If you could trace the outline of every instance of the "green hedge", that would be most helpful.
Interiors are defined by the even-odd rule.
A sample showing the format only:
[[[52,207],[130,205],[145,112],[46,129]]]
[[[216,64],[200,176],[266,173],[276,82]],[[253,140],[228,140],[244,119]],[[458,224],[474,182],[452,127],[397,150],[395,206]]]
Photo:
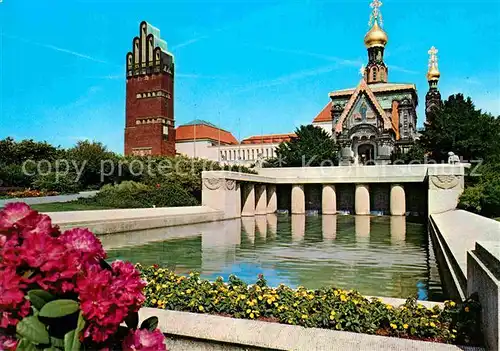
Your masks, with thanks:
[[[166,269],[155,267],[142,267],[138,265],[148,283],[146,290],[147,300],[145,306],[182,311],[216,314],[248,319],[259,319],[287,324],[355,332],[460,344],[481,344],[482,340],[479,328],[479,303],[469,300],[463,304],[447,301],[443,310],[437,306],[429,310],[412,298],[408,299],[404,305],[397,307],[385,304],[376,298],[369,300],[356,292],[332,288],[327,288],[316,290],[308,290],[303,287],[295,289],[282,285],[276,288],[269,288],[261,275],[256,283],[250,286],[231,275],[227,284],[220,277],[214,282],[199,279],[199,273],[192,273],[188,276],[180,276]]]
[[[163,183],[153,187],[144,184],[131,181],[127,181],[117,185],[105,185],[95,197],[79,200],[80,202],[88,204],[94,204],[100,206],[114,208],[139,208],[164,207],[187,206],[194,206],[199,205],[198,201],[186,190],[180,184],[174,183]]]

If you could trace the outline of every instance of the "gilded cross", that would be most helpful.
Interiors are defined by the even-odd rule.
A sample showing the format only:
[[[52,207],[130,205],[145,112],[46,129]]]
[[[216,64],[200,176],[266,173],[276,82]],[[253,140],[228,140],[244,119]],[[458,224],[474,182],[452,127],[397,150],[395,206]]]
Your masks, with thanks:
[[[374,23],[376,20],[381,27],[383,24],[383,20],[380,8],[383,4],[380,0],[373,0],[370,5],[372,9],[371,16],[370,14],[369,26],[371,27]]]
[[[428,52],[429,56],[430,54],[429,61],[429,68],[433,67],[433,66],[437,68],[438,62],[437,55],[438,51],[433,45]]]

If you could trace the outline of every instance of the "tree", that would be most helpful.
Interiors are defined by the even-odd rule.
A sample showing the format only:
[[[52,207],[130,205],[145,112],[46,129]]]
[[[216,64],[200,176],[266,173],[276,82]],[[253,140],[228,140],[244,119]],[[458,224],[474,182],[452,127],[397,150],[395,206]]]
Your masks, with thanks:
[[[324,129],[310,125],[300,126],[296,131],[296,137],[289,141],[283,142],[277,147],[276,152],[277,157],[267,161],[265,167],[292,167],[315,166],[332,166],[338,164],[337,153],[337,147],[333,139]]]
[[[106,146],[100,142],[90,141],[86,140],[84,141],[78,141],[76,145],[66,151],[66,157],[70,162],[71,173],[81,174],[79,182],[83,188],[91,187],[95,187],[104,182],[108,182],[112,179],[110,178],[103,179],[105,174],[113,174],[112,170],[116,170],[117,166],[118,156],[112,152],[108,150]]]
[[[460,200],[459,207],[487,216],[500,216],[500,118],[476,109],[470,97],[465,98],[461,93],[449,97],[441,106],[434,109],[429,114],[420,138],[407,154],[402,155],[395,153],[392,159],[399,159],[407,163],[413,160],[423,161],[424,157],[439,162],[446,162],[448,158],[448,152],[452,151],[462,158],[464,162],[482,161],[483,165],[478,169],[474,169],[474,173],[481,176],[467,176],[466,181],[467,186]]]
[[[45,142],[36,142],[30,139],[28,139],[17,142],[12,137],[7,137],[6,139],[0,140],[0,164],[9,165],[15,164],[16,165],[21,165],[24,161],[29,160],[37,161],[44,160],[51,162],[56,159],[61,151],[60,147],[55,147]]]
[[[491,162],[479,167],[479,169],[475,171],[481,175],[478,177],[474,178],[473,186],[468,186],[460,198],[459,207],[485,216],[496,217],[500,217],[500,162]]]
[[[424,129],[418,143],[428,153],[430,158],[438,161],[446,161],[448,157],[448,152],[452,151],[459,156],[468,161],[477,160],[493,161],[499,157],[500,143],[500,119],[476,109],[470,97],[465,98],[462,94],[451,95],[440,108],[439,106],[429,113]]]

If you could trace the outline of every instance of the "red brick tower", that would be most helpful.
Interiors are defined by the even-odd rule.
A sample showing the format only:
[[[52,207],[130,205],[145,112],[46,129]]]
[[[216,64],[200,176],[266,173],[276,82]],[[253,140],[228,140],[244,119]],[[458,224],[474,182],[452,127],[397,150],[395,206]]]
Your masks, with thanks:
[[[166,42],[162,40],[158,29],[143,21],[140,25],[140,36],[133,38],[133,50],[127,54],[126,61],[127,72],[126,93],[125,155],[166,155],[171,156],[175,154],[174,95],[174,56],[168,52]]]

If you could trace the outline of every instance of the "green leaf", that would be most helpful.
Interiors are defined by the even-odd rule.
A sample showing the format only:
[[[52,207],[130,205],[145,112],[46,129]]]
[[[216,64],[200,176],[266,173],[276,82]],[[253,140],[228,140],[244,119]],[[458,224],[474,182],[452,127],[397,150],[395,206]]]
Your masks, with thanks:
[[[50,338],[51,344],[55,347],[60,348],[64,348],[64,340],[58,338],[52,337]]]
[[[39,314],[40,317],[57,318],[65,316],[71,314],[79,310],[79,305],[77,301],[66,299],[61,299],[59,300],[51,301],[44,305]]]
[[[132,312],[126,317],[125,321],[126,325],[131,329],[137,329],[137,328],[139,321],[139,317],[137,312]]]
[[[67,351],[80,350],[81,346],[79,335],[85,326],[85,321],[81,312],[80,312],[76,329],[65,334],[64,339],[64,350]]]
[[[75,338],[76,332],[75,334],[75,330],[74,330],[65,334],[64,339],[64,350],[67,351],[79,350],[80,348],[80,343],[78,339],[78,338]],[[76,339],[76,343],[75,344],[75,339]]]
[[[39,310],[47,303],[56,299],[55,298],[54,296],[48,292],[47,292],[43,290],[37,289],[35,290],[30,290],[28,293],[28,298],[36,309]]]
[[[39,321],[37,317],[31,316],[23,319],[17,324],[16,328],[16,332],[21,336],[31,342],[38,344],[49,344],[49,335],[45,325]]]
[[[158,319],[156,316],[152,316],[142,322],[140,329],[148,329],[149,331],[153,331],[157,328],[158,324]]]
[[[24,338],[19,342],[19,343],[16,348],[16,351],[36,351],[36,348],[34,344],[28,340]]]

